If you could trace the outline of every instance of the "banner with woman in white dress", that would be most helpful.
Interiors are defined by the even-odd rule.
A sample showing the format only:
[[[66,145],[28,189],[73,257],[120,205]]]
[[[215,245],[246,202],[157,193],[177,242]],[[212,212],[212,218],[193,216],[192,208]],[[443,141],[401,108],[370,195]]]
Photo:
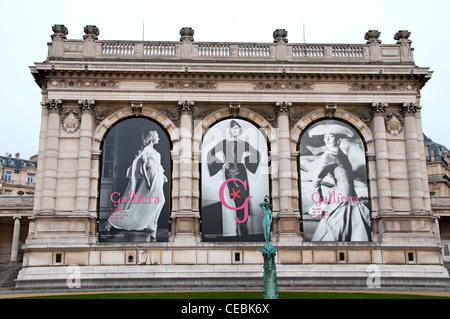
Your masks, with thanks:
[[[369,241],[371,232],[365,149],[362,139],[352,127],[341,121],[329,119],[316,122],[307,129],[301,137],[299,162],[300,172],[301,203],[303,223],[303,233],[305,241]]]
[[[102,173],[100,182],[99,219],[99,241],[132,242],[168,241],[169,208],[170,200],[169,191],[170,171],[171,173],[170,142],[167,135],[160,126],[151,120],[140,118],[132,118],[123,121],[114,126],[107,135],[103,143],[102,154]]]

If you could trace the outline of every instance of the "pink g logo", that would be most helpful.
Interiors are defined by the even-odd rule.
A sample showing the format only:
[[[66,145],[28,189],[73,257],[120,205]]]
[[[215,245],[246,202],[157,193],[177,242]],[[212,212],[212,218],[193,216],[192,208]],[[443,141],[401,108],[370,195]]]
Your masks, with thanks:
[[[224,197],[224,190],[226,185],[231,181],[237,181],[243,184],[244,185],[244,189],[247,190],[247,180],[243,181],[237,178],[232,178],[227,180],[221,185],[221,186],[219,190],[219,197],[222,204],[228,209],[236,211],[244,208],[244,217],[242,221],[240,221],[237,217],[235,218],[236,222],[240,223],[244,223],[248,218],[248,200],[253,197],[251,196],[247,197],[244,202],[240,207],[232,207],[227,204]],[[239,197],[240,199],[239,190],[236,192],[233,188],[233,192],[228,195],[233,195],[233,200],[237,197]]]

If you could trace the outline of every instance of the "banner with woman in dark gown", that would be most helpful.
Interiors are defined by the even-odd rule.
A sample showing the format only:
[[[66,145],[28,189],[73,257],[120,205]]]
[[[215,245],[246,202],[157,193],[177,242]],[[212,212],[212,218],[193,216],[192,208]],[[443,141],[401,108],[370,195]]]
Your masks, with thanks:
[[[322,120],[311,125],[303,134],[300,143],[300,155],[299,159],[300,173],[301,202],[303,223],[303,233],[305,241],[370,241],[370,215],[368,195],[365,149],[362,139],[352,127],[341,121],[335,120]]]
[[[112,241],[125,242],[168,241],[169,206],[170,202],[169,185],[171,168],[170,147],[170,142],[166,134],[160,126],[151,120],[140,118],[132,118],[123,121],[114,126],[107,135],[103,143],[102,154],[102,174],[100,182],[99,219],[99,241],[104,242]]]
[[[262,213],[258,205],[264,200],[264,196],[269,194],[268,157],[267,141],[263,133],[254,125],[248,121],[237,119],[229,119],[217,123],[207,131],[203,140],[202,155],[202,236],[204,241],[263,241]]]

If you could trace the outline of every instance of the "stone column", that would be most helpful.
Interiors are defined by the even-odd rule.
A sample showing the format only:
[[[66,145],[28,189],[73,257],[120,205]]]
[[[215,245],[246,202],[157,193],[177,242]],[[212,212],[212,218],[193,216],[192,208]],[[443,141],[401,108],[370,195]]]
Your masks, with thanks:
[[[289,111],[292,104],[291,102],[276,102],[277,109],[278,143],[278,182],[279,188],[278,192],[279,196],[279,205],[278,224],[279,234],[278,241],[283,242],[297,242],[301,240],[299,235],[300,233],[299,212],[293,210],[292,200],[293,200],[292,182],[291,161]]]
[[[402,112],[404,115],[404,125],[406,144],[406,154],[408,178],[410,191],[411,209],[413,213],[422,212],[424,211],[422,172],[420,162],[420,155],[418,141],[418,136],[415,115],[417,111],[422,107],[415,103],[404,103],[402,107]]]
[[[278,175],[279,181],[279,190],[280,212],[288,212],[292,211],[292,202],[291,173],[291,160],[290,143],[289,120],[289,110],[292,105],[292,102],[277,102],[276,104],[278,113],[277,117],[277,121],[279,141],[278,167],[279,167]]]
[[[95,106],[95,100],[79,100],[78,102],[81,112],[80,136],[79,143],[78,163],[77,176],[76,197],[75,210],[77,211],[88,212],[89,208],[90,185],[91,173],[91,160],[92,156],[91,151],[92,147],[93,119],[92,113]]]
[[[192,113],[194,104],[194,101],[179,101],[180,113],[180,135],[179,158],[179,178],[178,201],[178,211],[175,217],[175,241],[190,241],[194,240],[194,236],[197,232],[196,220],[198,222],[199,215],[192,210],[192,191],[193,177],[192,172],[193,168],[192,155],[193,119]]]
[[[58,163],[59,147],[60,125],[61,120],[60,115],[62,108],[62,100],[56,100],[52,99],[45,102],[48,110],[48,115],[47,132],[45,148],[44,162],[43,191],[42,189],[41,213],[53,213],[55,209],[56,189],[57,173]]]
[[[389,164],[386,137],[386,132],[384,114],[388,104],[386,103],[373,103],[372,108],[374,131],[375,157],[376,159],[376,168],[378,207],[379,213],[391,212],[393,211],[391,194],[390,179]]]
[[[20,229],[21,225],[20,221],[21,217],[17,215],[13,217],[14,221],[14,227],[13,234],[11,251],[10,262],[17,262],[18,258],[19,249],[20,235]]]

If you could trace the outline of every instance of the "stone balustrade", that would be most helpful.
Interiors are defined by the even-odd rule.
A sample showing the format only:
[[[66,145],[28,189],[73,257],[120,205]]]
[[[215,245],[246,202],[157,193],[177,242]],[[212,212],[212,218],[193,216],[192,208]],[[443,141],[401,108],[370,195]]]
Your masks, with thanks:
[[[73,40],[67,39],[68,29],[62,25],[54,25],[53,30],[52,41],[49,45],[49,60],[68,59],[74,59],[131,60],[135,61],[144,60],[191,60],[196,61],[219,60],[224,62],[241,61],[260,62],[264,63],[279,61],[295,63],[296,62],[319,63],[404,63],[413,64],[413,55],[409,38],[410,32],[401,30],[395,34],[396,44],[381,45],[379,38],[380,32],[373,30],[367,32],[365,38],[368,42],[364,44],[287,44],[287,31],[278,29],[274,33],[274,43],[231,43],[209,42],[194,42],[193,36],[194,32],[191,28],[183,28],[180,32],[181,38],[179,42],[143,41],[116,41],[98,40],[99,29],[94,26],[86,26],[84,30],[86,34],[83,40]]]

